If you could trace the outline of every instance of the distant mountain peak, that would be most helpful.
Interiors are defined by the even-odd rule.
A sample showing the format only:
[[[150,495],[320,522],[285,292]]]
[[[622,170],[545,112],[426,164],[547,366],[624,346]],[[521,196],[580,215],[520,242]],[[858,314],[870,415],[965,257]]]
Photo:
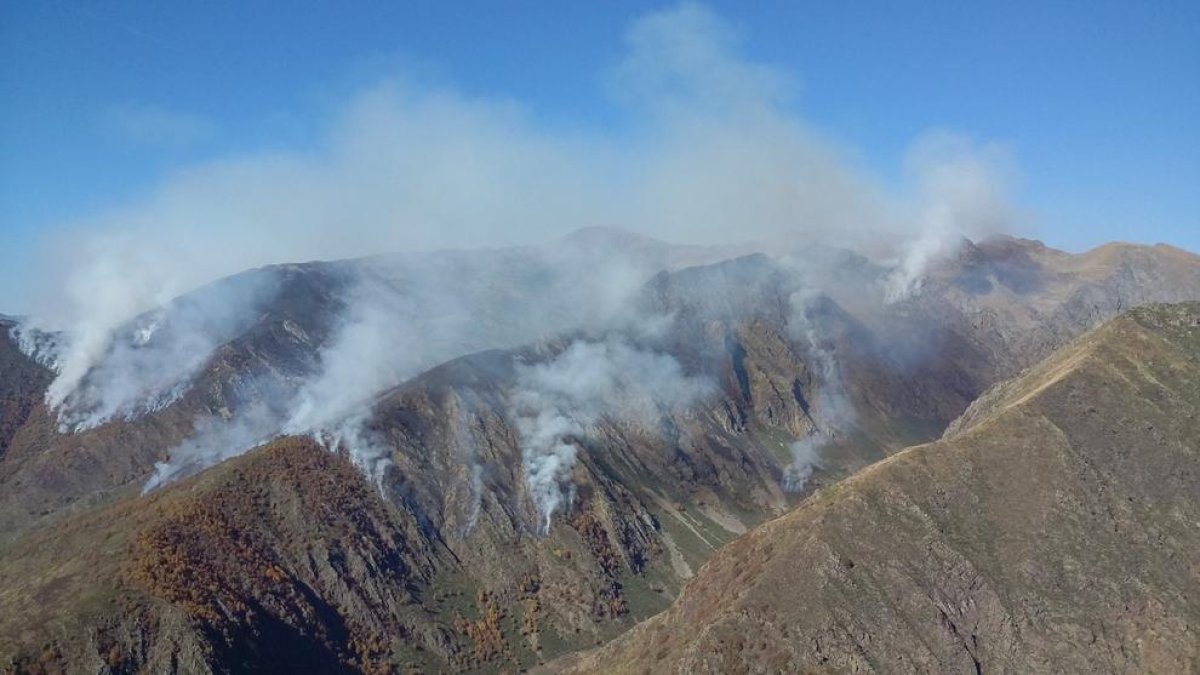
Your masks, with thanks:
[[[625,247],[667,246],[668,244],[662,240],[623,228],[615,226],[588,226],[571,231],[562,237],[561,241],[582,245],[594,244]]]

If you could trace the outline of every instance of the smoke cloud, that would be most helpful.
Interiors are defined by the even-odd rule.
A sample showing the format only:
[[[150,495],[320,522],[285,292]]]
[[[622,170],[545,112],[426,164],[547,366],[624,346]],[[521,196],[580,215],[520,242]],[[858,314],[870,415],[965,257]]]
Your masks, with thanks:
[[[577,340],[552,361],[519,368],[517,388],[512,401],[521,441],[525,483],[541,518],[539,533],[548,534],[553,516],[573,501],[574,490],[569,478],[577,460],[578,446],[590,427],[605,418],[645,425],[657,423],[676,408],[688,405],[715,391],[714,382],[704,377],[686,375],[674,357],[640,348],[618,337],[613,336],[601,341]]]
[[[815,469],[821,467],[820,449],[831,440],[823,433],[818,431],[805,438],[792,442],[789,446],[789,450],[792,460],[784,472],[782,483],[783,489],[788,492],[801,492],[807,484]]]
[[[234,418],[227,420],[217,417],[198,417],[195,422],[192,437],[170,452],[170,461],[156,463],[154,472],[143,487],[143,494],[175,480],[189,476],[207,467],[239,455],[275,436],[277,428],[276,423],[278,413],[262,402],[243,410]]]
[[[806,362],[815,380],[816,397],[808,411],[815,427],[809,436],[796,440],[788,446],[793,461],[784,471],[782,486],[786,492],[801,492],[814,471],[820,464],[820,450],[839,435],[845,433],[857,417],[839,370],[837,359],[832,347],[826,341],[814,316],[818,310],[819,292],[811,287],[794,292],[789,299],[791,311],[787,327],[790,337],[803,347],[808,358]]]
[[[390,458],[391,448],[368,427],[369,417],[369,408],[360,410],[340,420],[336,424],[328,425],[312,433],[313,437],[327,449],[334,452],[344,450],[352,462],[382,494],[384,490],[384,481],[387,471],[393,464]]]
[[[899,262],[886,281],[886,298],[894,303],[919,291],[922,276],[930,263],[948,253],[964,238],[977,238],[1006,231],[1018,219],[1008,197],[1014,171],[1010,152],[1004,146],[993,143],[978,146],[963,137],[945,132],[925,134],[908,152],[906,169],[918,186],[917,235],[906,242]]]
[[[259,307],[273,298],[278,285],[273,271],[267,270],[220,281],[142,314],[110,334],[88,331],[64,351],[49,345],[50,354],[43,355],[55,365],[58,372],[47,393],[47,403],[56,410],[62,431],[82,431],[115,419],[132,419],[168,406],[186,392],[192,376],[207,362],[213,349],[244,332],[256,318]],[[30,327],[33,334],[38,334],[36,327]]]
[[[197,422],[197,437],[174,451],[153,485],[283,432],[312,434],[342,444],[377,479],[387,450],[361,434],[363,414],[380,393],[440,361],[480,349],[515,345],[591,322],[601,324],[648,276],[661,269],[714,259],[716,251],[697,251],[690,259],[664,259],[639,241],[612,251],[588,246],[510,249],[505,255],[423,254],[425,250],[530,245],[588,226],[620,225],[636,232],[693,244],[722,245],[753,240],[750,248],[772,249],[777,241],[813,241],[891,255],[895,269],[886,281],[888,297],[898,301],[919,289],[923,271],[959,237],[1007,228],[1015,215],[1007,203],[1003,151],[944,133],[918,140],[906,163],[913,189],[895,195],[798,115],[788,74],[740,54],[741,36],[706,7],[685,3],[636,20],[624,37],[625,55],[600,77],[625,121],[609,128],[565,128],[541,124],[537,111],[513,99],[485,98],[400,77],[383,81],[351,97],[310,147],[246,153],[179,169],[145,197],[117,210],[72,222],[51,242],[42,295],[23,335],[53,335],[56,378],[46,399],[67,431],[156,411],[181,396],[214,349],[250,326],[273,289],[266,272],[261,285],[217,282],[197,307],[182,307],[202,284],[251,268],[278,263],[408,251],[405,255],[364,263],[333,338],[320,347],[320,373],[289,388],[251,421]],[[525,371],[525,393],[518,401],[530,491],[547,521],[566,499],[560,489],[576,459],[572,438],[612,408],[613,394],[671,396],[681,376],[659,357],[602,341],[568,349],[557,368]],[[554,380],[556,369],[578,368],[593,394]],[[639,384],[612,370],[612,363],[648,369],[651,384]],[[514,281],[511,269],[541,271]]]
[[[383,256],[340,267],[340,275],[351,280],[339,298],[342,308],[329,341],[318,345],[318,371],[297,383],[269,372],[250,389],[270,392],[276,418],[272,424],[257,423],[258,435],[234,434],[247,442],[240,448],[211,453],[209,446],[226,442],[231,435],[220,427],[197,423],[198,434],[212,436],[211,442],[198,437],[170,451],[171,465],[205,468],[205,459],[239,454],[279,434],[311,435],[332,449],[344,448],[358,465],[378,467],[377,481],[381,481],[389,448],[366,433],[364,425],[380,394],[433,366],[456,357],[485,349],[516,347],[574,329],[596,329],[627,318],[622,313],[629,298],[653,273],[691,262],[699,263],[724,256],[723,249],[690,248],[678,261],[669,257],[670,247],[609,231],[584,232],[546,246],[492,251],[439,253],[422,256]],[[638,330],[643,333],[656,323],[639,319]],[[187,381],[181,381],[176,390],[186,390]]]

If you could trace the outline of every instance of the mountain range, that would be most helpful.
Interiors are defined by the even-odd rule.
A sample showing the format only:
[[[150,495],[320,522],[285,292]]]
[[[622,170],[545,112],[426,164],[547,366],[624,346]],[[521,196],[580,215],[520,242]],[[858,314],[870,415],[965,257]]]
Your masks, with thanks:
[[[215,282],[125,322],[67,392],[54,398],[70,368],[69,338],[6,319],[0,335],[0,655],[13,670],[34,672],[491,671],[529,668],[693,672],[808,670],[1186,670],[1196,668],[1196,499],[1198,308],[1185,302],[1200,298],[1200,258],[1175,248],[1114,244],[1076,255],[1008,236],[961,244],[897,294],[891,265],[847,251],[820,247],[681,247],[614,230],[587,230],[547,246],[278,265]]]
[[[910,447],[809,498],[801,506],[728,545],[703,567],[672,607],[576,665],[579,672],[934,672],[1193,672],[1200,663],[1197,553],[1200,549],[1197,459],[1200,455],[1200,303],[1138,307],[1090,332],[1017,377],[991,388],[935,442]]]

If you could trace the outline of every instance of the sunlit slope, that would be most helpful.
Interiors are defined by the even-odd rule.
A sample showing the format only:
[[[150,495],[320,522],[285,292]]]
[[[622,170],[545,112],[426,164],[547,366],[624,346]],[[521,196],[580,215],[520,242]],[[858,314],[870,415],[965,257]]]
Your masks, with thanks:
[[[0,314],[0,461],[4,457],[15,435],[41,401],[43,392],[51,379],[51,373],[22,355],[8,332],[13,322]]]
[[[459,658],[456,646],[446,636],[451,629],[429,621],[431,599],[421,592],[431,584],[434,552],[416,524],[402,512],[386,508],[347,462],[303,439],[284,439],[168,491],[66,519],[55,528],[35,531],[0,553],[0,663],[22,672],[237,672],[253,667],[277,672],[367,670],[397,649],[429,649],[427,659],[436,663]]]
[[[927,279],[919,295],[880,307],[878,282],[886,270],[852,254],[809,255],[807,264],[755,255],[656,275],[635,297],[643,315],[669,318],[647,349],[675,360],[683,375],[707,379],[710,393],[649,423],[607,414],[570,439],[578,458],[559,486],[574,497],[552,517],[547,534],[526,480],[523,434],[511,402],[536,384],[527,374],[554,372],[580,343],[592,355],[640,340],[618,326],[607,337],[569,332],[514,349],[482,351],[438,365],[382,393],[371,404],[370,426],[393,466],[378,491],[345,461],[310,443],[287,439],[141,497],[146,478],[200,419],[225,415],[272,389],[246,383],[294,386],[312,372],[337,319],[337,274],[324,264],[288,267],[285,287],[248,331],[216,351],[188,394],[161,412],[76,433],[61,433],[40,401],[47,373],[12,349],[13,362],[42,379],[32,391],[18,388],[29,412],[2,404],[23,420],[0,460],[0,661],[90,671],[110,659],[132,669],[167,670],[172,658],[200,669],[320,664],[329,670],[422,663],[432,669],[517,670],[599,645],[669,606],[682,586],[725,542],[798,503],[805,494],[782,491],[790,441],[808,435],[822,418],[811,402],[838,398],[849,405],[848,431],[818,452],[820,464],[804,489],[828,488],[852,472],[914,444],[935,439],[992,383],[1013,375],[1124,306],[1151,298],[1200,297],[1200,265],[1191,257],[1129,246],[1111,249],[1102,272],[1031,242],[1001,240],[964,248]],[[1028,395],[997,390],[972,407],[956,430],[993,417],[1002,403]],[[816,258],[827,258],[825,294],[803,294]],[[413,550],[402,578],[389,565],[380,550]],[[821,354],[837,361],[841,378],[828,380],[819,366]],[[496,334],[480,329],[471,339],[492,340]]]
[[[702,568],[672,608],[577,665],[581,670],[600,672],[799,672],[811,670],[908,672],[1195,672],[1200,664],[1200,307],[1194,303],[1136,309],[1089,333],[983,399],[941,441],[908,449],[814,495],[803,506],[731,543]]]

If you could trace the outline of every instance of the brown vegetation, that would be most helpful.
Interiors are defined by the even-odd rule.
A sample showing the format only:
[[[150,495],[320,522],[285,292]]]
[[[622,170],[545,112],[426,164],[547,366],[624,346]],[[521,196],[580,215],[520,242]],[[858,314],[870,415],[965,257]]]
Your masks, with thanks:
[[[1200,471],[1200,304],[1141,308],[1094,331],[1012,382],[997,387],[939,442],[910,448],[810,497],[801,507],[731,543],[703,568],[672,608],[585,659],[577,670],[589,672],[803,672],[815,670],[866,672],[1193,672],[1200,664],[1200,577],[1195,576],[1195,552],[1200,550]]]

